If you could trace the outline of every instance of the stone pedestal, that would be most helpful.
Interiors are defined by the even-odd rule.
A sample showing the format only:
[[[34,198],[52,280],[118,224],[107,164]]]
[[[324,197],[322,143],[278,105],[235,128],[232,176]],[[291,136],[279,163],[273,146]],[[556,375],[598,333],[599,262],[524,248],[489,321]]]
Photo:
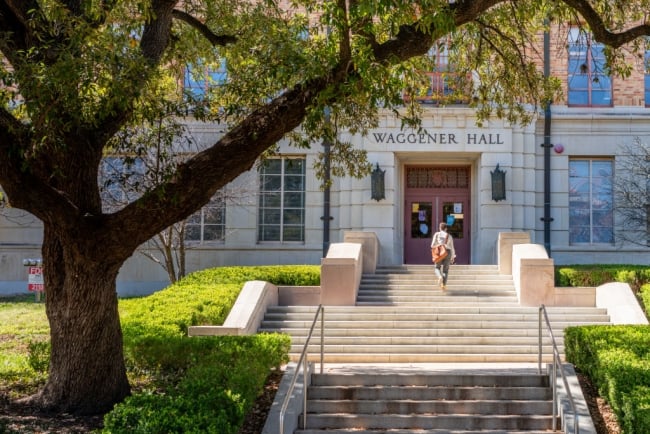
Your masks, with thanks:
[[[526,244],[530,243],[530,235],[525,232],[500,232],[498,238],[498,247],[497,249],[499,274],[510,275],[513,273],[512,268],[512,257],[513,245],[520,244]]]
[[[362,270],[362,246],[358,243],[338,243],[330,245],[326,258],[322,258],[321,263],[321,305],[347,305],[352,306],[356,304],[357,293],[361,278]]]
[[[362,245],[363,257],[363,273],[371,274],[375,273],[378,261],[379,249],[379,242],[376,234],[373,232],[348,231],[344,233],[344,243],[358,243]]]

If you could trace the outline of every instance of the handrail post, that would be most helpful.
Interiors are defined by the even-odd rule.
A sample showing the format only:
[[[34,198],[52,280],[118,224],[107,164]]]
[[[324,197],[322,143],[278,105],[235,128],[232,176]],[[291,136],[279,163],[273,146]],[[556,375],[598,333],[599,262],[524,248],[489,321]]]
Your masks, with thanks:
[[[552,389],[553,391],[553,395],[552,428],[553,431],[556,431],[557,427],[558,400],[557,395],[557,367],[555,355],[553,357],[553,367],[552,371],[553,381]]]
[[[324,340],[324,307],[319,305],[306,339],[301,355],[296,366],[296,370],[293,375],[282,404],[279,414],[279,434],[284,434],[284,420],[289,401],[292,395],[301,367],[303,371],[303,385],[304,389],[303,398],[303,430],[307,426],[307,393],[308,359],[308,349],[319,314],[321,315],[321,369],[321,375],[323,371],[324,349],[323,338]]]
[[[307,383],[308,361],[308,343],[305,347],[306,349],[305,356],[303,360],[303,385],[304,389],[303,398],[303,429],[306,429],[307,423]]]
[[[538,314],[538,374],[541,374],[542,370],[542,310],[544,309],[544,305],[542,304],[539,309]]]
[[[321,305],[320,307],[321,311],[321,330],[320,351],[320,374],[323,374],[324,354],[324,333],[325,335],[324,326],[324,309]]]
[[[579,434],[579,414],[562,365],[559,351],[555,340],[550,322],[545,306],[542,304],[539,309],[539,338],[538,367],[539,372],[541,373],[542,345],[541,344],[542,339],[541,336],[542,330],[541,326],[542,314],[543,314],[549,336],[551,341],[553,353],[552,381],[553,381],[552,389],[553,397],[553,417],[552,428],[554,432],[557,428],[557,422],[559,407],[557,388],[557,373],[558,367],[574,417],[574,434]]]

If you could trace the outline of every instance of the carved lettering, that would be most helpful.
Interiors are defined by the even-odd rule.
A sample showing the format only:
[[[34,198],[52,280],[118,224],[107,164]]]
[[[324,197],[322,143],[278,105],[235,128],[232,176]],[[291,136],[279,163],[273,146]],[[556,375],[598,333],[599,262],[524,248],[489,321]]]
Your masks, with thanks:
[[[375,142],[381,144],[439,144],[443,145],[460,144],[455,133],[432,133],[425,131],[418,133],[409,133],[401,132],[397,133],[385,132],[373,132],[372,136]],[[466,144],[471,145],[500,145],[505,144],[500,133],[467,133],[466,138]]]

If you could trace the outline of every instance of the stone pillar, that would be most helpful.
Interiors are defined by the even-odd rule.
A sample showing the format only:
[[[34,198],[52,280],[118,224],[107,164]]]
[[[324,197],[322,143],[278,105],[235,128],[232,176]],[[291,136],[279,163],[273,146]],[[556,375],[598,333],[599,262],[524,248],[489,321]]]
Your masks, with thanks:
[[[378,261],[379,247],[379,243],[377,235],[373,232],[351,231],[346,231],[344,234],[344,243],[358,243],[362,245],[363,265],[363,273],[373,274],[375,273]]]
[[[525,232],[500,232],[498,238],[498,247],[497,249],[499,274],[509,275],[513,274],[512,254],[513,250],[513,245],[518,244],[526,244],[530,243],[530,235]]]
[[[525,306],[555,305],[554,264],[553,259],[549,258],[543,246],[536,244],[518,244],[513,246],[512,263],[512,274],[520,305]]]
[[[345,305],[352,306],[356,304],[357,295],[362,273],[362,248],[361,244],[355,243],[336,243],[330,245],[326,258],[322,258],[321,263],[321,305]]]

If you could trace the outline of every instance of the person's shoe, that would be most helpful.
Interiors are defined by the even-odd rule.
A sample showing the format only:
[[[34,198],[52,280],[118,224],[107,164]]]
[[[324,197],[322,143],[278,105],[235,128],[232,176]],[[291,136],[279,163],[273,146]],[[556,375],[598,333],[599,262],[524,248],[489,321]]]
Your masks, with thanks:
[[[442,276],[439,276],[437,282],[438,286],[442,286],[440,287],[444,286],[442,284]]]
[[[443,291],[446,290],[446,286],[445,284],[441,284],[440,287]]]

